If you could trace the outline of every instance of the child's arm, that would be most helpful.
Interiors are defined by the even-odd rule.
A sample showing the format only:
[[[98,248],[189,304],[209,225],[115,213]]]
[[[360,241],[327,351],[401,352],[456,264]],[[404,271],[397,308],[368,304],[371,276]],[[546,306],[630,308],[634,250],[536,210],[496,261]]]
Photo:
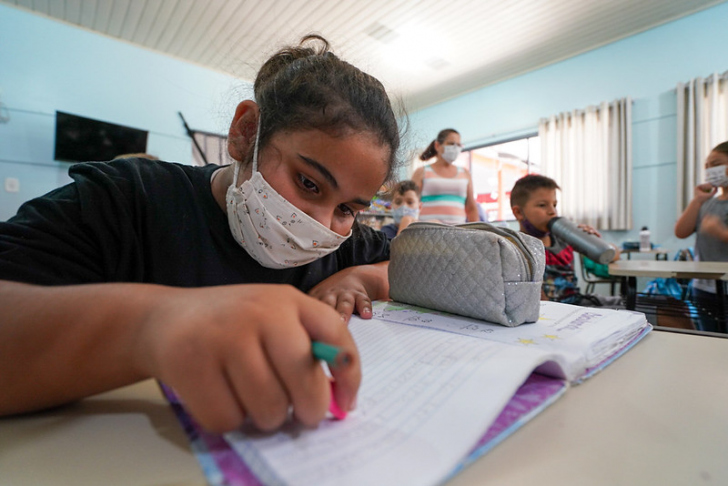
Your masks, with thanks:
[[[334,310],[287,285],[241,285],[188,289],[140,284],[109,284],[45,287],[0,281],[0,415],[27,412],[63,404],[152,377],[172,386],[202,426],[217,433],[238,428],[246,417],[263,430],[278,428],[287,417],[290,406],[301,423],[314,425],[324,418],[330,399],[330,383],[311,351],[311,340],[320,340],[343,348],[353,356],[353,365],[335,371],[337,404],[345,410],[351,407],[360,382],[360,364],[354,341]]]
[[[362,318],[369,319],[372,315],[371,309],[373,300],[389,299],[388,264],[390,262],[386,261],[375,264],[350,267],[340,271],[321,282],[308,292],[309,294],[336,309],[340,314],[342,319],[347,323],[353,312],[357,312]]]
[[[690,202],[675,224],[674,232],[677,238],[686,238],[693,234],[696,227],[700,209],[703,203],[713,197],[717,189],[708,183],[696,186],[693,199]]]

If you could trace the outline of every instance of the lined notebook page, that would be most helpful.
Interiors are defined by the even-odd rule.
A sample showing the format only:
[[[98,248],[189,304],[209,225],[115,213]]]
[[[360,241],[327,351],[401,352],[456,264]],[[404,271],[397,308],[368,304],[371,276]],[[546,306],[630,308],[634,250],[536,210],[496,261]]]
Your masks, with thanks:
[[[342,421],[323,421],[316,430],[305,430],[291,423],[275,434],[265,434],[244,430],[226,434],[226,439],[263,483],[299,485],[428,485],[440,483],[470,451],[522,383],[540,363],[553,358],[551,354],[531,349],[523,349],[451,333],[389,323],[375,319],[367,321],[352,317],[350,327],[362,356],[363,382],[359,392],[358,409]]]
[[[590,367],[594,366],[623,347],[647,327],[651,327],[643,314],[632,311],[582,307],[554,302],[541,301],[538,322],[509,327],[469,318],[393,302],[376,302],[373,308],[374,317],[381,320],[429,328],[479,338],[528,349],[557,352],[566,360],[563,367],[570,382],[579,379]]]

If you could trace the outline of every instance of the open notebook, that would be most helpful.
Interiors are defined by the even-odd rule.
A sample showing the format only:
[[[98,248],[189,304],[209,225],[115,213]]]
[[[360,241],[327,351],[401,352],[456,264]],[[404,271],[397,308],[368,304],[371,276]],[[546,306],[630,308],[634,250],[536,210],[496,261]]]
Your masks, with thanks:
[[[277,433],[263,434],[246,428],[219,437],[201,431],[176,400],[171,390],[165,390],[192,440],[193,447],[210,484],[371,485],[437,485],[487,451],[563,394],[570,384],[577,383],[599,371],[652,329],[641,313],[541,302],[540,321],[511,328],[393,302],[379,302],[374,305],[374,319],[366,321],[353,317],[349,326],[361,353],[364,376],[358,399],[358,408],[342,421],[326,420],[313,430],[290,423]]]

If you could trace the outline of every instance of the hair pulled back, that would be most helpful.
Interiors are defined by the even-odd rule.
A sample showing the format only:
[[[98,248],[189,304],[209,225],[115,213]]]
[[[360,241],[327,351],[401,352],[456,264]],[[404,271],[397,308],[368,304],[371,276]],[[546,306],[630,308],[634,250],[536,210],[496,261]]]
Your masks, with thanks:
[[[370,132],[381,144],[390,147],[387,178],[391,180],[400,143],[400,134],[395,115],[384,87],[378,80],[339,58],[330,51],[328,41],[319,35],[311,34],[302,38],[298,46],[293,46],[282,49],[265,62],[259,71],[254,84],[254,92],[261,116],[259,142],[261,147],[265,146],[272,135],[280,131],[289,130],[318,129],[336,137],[358,132]]]
[[[459,135],[459,132],[452,128],[448,128],[440,131],[437,136],[428,146],[419,156],[420,160],[425,161],[430,159],[436,155],[437,153],[435,146],[435,142],[436,142],[442,145],[450,134],[454,133]]]

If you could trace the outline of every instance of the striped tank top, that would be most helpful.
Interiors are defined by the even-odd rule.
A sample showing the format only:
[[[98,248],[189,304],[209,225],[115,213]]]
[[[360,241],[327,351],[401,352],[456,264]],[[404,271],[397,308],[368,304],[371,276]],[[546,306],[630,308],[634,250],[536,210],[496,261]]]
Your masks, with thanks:
[[[431,221],[436,220],[448,224],[460,224],[466,222],[465,204],[469,179],[467,174],[461,167],[457,167],[457,173],[455,177],[445,178],[436,174],[430,165],[426,165],[424,171],[421,195],[422,208],[419,217],[419,221]]]

